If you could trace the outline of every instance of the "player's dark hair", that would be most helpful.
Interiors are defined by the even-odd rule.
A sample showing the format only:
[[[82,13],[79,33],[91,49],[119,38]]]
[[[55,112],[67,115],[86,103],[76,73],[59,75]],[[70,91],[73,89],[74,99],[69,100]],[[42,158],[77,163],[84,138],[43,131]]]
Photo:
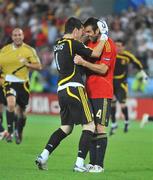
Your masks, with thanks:
[[[65,34],[70,33],[72,33],[75,28],[79,29],[78,30],[82,28],[83,25],[80,20],[74,17],[70,17],[72,18],[69,18],[65,24]]]
[[[124,39],[118,39],[114,41],[117,43],[121,43],[124,47],[126,43],[126,41]]]
[[[97,23],[99,20],[93,17],[91,17],[87,19],[84,24],[84,27],[91,26],[94,32],[96,31],[98,27],[97,24]]]

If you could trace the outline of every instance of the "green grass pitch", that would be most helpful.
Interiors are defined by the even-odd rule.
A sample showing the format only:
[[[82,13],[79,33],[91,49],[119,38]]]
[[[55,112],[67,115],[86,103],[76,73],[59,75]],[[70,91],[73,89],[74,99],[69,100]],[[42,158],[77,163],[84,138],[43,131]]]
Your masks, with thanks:
[[[61,143],[59,147],[50,157],[48,163],[49,171],[41,171],[37,169],[34,162],[36,157],[42,150],[47,142],[50,135],[55,129],[59,127],[60,121],[59,116],[47,116],[29,115],[24,134],[24,138],[22,144],[16,146],[15,142],[6,144],[6,140],[0,141],[0,180],[81,180],[148,180],[153,180],[153,123],[148,124],[142,129],[139,128],[139,123],[132,121],[131,123],[129,132],[126,134],[123,133],[123,123],[121,120],[119,123],[119,127],[115,135],[109,138],[108,147],[105,160],[105,172],[96,174],[86,173],[74,173],[72,170],[76,159],[77,153],[77,146],[81,130],[80,126],[78,126],[74,129],[73,134]]]

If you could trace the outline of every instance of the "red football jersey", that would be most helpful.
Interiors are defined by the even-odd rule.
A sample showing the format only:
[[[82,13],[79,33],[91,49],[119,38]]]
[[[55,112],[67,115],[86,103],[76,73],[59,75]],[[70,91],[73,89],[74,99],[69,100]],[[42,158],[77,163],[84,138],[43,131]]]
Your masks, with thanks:
[[[95,74],[97,73],[90,71],[88,74],[87,72],[86,87],[87,93],[89,98],[108,98],[112,99],[113,97],[113,77],[115,64],[116,58],[116,48],[115,44],[112,39],[108,38],[108,41],[106,42],[100,58],[99,59],[95,59],[94,63],[99,64],[103,63],[107,65],[109,67],[107,72],[105,75]],[[98,42],[93,42],[89,41],[87,45],[88,47],[93,48],[96,46],[97,46]]]

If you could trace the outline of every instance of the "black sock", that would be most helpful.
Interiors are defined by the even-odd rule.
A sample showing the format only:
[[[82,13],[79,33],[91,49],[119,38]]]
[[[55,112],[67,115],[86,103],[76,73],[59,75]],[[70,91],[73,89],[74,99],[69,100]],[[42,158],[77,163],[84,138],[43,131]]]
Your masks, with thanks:
[[[15,130],[19,129],[18,128],[18,118],[16,114],[15,113],[14,126]]]
[[[17,125],[18,133],[21,134],[22,134],[24,126],[25,126],[26,122],[26,117],[19,117],[18,120]]]
[[[3,115],[1,111],[0,116],[0,122],[2,125],[3,121]]]
[[[149,116],[148,119],[148,121],[153,121],[153,116]]]
[[[7,109],[6,114],[7,123],[8,131],[11,135],[13,132],[13,124],[15,117],[15,113],[13,112],[9,112]]]
[[[112,123],[116,123],[116,116],[115,118],[116,112],[116,106],[112,106],[111,109],[111,117]]]
[[[63,130],[59,128],[59,129],[54,132],[51,136],[45,148],[46,149],[48,150],[50,154],[54,151],[54,150],[60,143],[67,135],[66,133],[62,131]]]
[[[93,133],[91,131],[87,130],[83,130],[82,133],[81,138],[80,136],[79,146],[78,157],[80,157],[84,159],[85,159],[89,150],[91,141],[93,136]]]
[[[97,142],[95,138],[96,138],[97,134],[94,134],[90,144],[89,155],[90,156],[90,160],[89,164],[95,165],[96,159],[96,144]]]
[[[3,132],[4,130],[4,129],[2,125],[0,121],[0,132]]]
[[[96,165],[98,165],[102,167],[104,167],[104,159],[107,146],[107,137],[106,133],[100,133],[102,134],[98,134],[97,139],[98,137],[97,141],[96,150]]]
[[[124,115],[125,119],[125,123],[128,124],[129,119],[128,114],[128,110],[127,106],[123,108],[122,107],[122,111]]]
[[[2,127],[3,117],[1,112],[0,114],[0,132],[3,132],[4,130],[3,125]]]

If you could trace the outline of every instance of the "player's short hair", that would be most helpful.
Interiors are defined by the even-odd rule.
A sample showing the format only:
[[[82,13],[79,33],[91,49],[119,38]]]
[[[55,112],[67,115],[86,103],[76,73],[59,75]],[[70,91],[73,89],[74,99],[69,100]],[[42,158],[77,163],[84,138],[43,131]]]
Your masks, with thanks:
[[[98,28],[97,23],[99,20],[93,17],[91,17],[87,19],[84,24],[84,27],[91,26],[92,26],[93,31],[95,32],[97,29]]]
[[[124,47],[126,43],[126,41],[124,39],[118,39],[114,41],[117,43],[121,43]]]
[[[79,29],[78,30],[82,28],[83,26],[83,25],[80,20],[74,17],[70,17],[72,18],[69,18],[65,24],[65,34],[70,33],[72,33],[75,28]]]

